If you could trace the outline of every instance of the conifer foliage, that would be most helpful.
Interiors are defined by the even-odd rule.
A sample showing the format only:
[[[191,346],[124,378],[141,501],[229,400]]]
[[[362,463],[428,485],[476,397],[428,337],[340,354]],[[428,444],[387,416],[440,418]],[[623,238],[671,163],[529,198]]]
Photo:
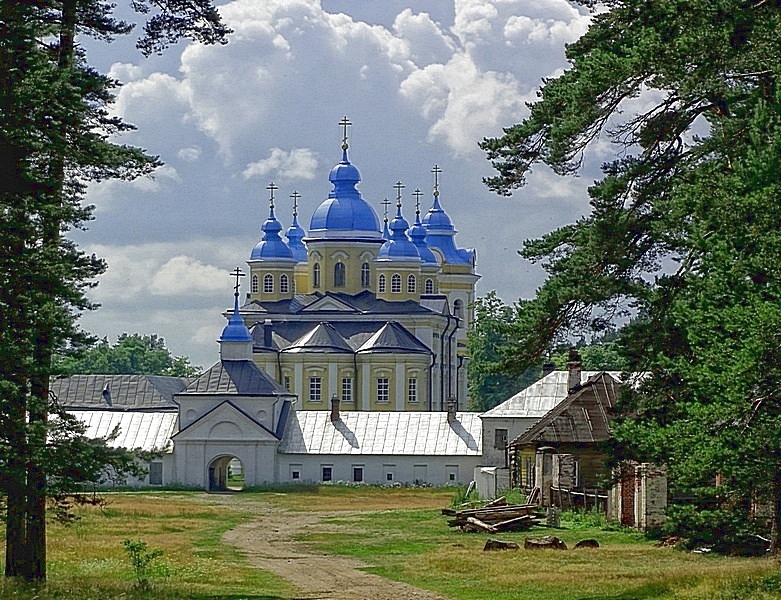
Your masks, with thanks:
[[[561,176],[576,173],[597,137],[612,144],[617,158],[603,165],[603,177],[589,189],[591,213],[577,222],[525,243],[522,255],[543,264],[549,275],[534,299],[520,304],[513,344],[504,351],[524,363],[536,359],[561,332],[602,329],[619,315],[634,317],[622,334],[622,345],[631,370],[649,373],[641,386],[627,394],[617,432],[617,455],[667,463],[675,487],[708,496],[708,504],[754,516],[769,515],[774,549],[778,549],[781,506],[781,326],[781,88],[781,2],[774,0],[620,0],[601,2],[587,34],[566,49],[570,67],[561,77],[546,81],[526,120],[481,143],[499,173],[486,183],[502,195],[524,184],[534,164],[546,164]]]
[[[53,352],[85,342],[76,322],[80,312],[92,308],[84,294],[105,267],[98,257],[85,255],[65,236],[90,218],[90,209],[82,201],[87,183],[110,178],[130,179],[150,173],[160,162],[140,150],[111,142],[110,137],[131,127],[107,112],[117,83],[90,68],[76,36],[90,36],[106,41],[131,31],[132,25],[112,17],[113,4],[96,0],[37,0],[28,2],[0,1],[0,228],[0,495],[4,505],[6,575],[37,581],[46,577],[45,531],[47,499],[61,509],[65,497],[80,490],[83,483],[97,480],[107,466],[119,473],[133,467],[126,453],[109,451],[105,444],[85,439],[82,426],[62,412],[48,392]],[[207,42],[223,42],[227,32],[211,3],[205,0],[134,0],[129,3],[136,11],[149,15],[138,47],[145,53],[157,52],[184,36]]]

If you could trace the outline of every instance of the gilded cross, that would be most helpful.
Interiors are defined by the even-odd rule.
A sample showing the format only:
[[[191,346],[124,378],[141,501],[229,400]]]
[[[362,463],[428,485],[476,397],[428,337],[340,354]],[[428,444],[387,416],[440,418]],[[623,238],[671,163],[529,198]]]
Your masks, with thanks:
[[[240,277],[244,277],[245,275],[237,266],[235,270],[230,274],[236,278],[236,283],[234,287],[234,295],[237,296],[239,295],[240,283]]]
[[[398,182],[394,185],[394,187],[397,191],[397,207],[401,207],[401,190],[405,187],[400,181],[396,181]]]
[[[431,172],[434,173],[435,180],[434,185],[434,194],[438,196],[439,195],[438,186],[438,177],[441,172],[442,172],[438,165],[435,165],[432,170]]]
[[[352,124],[345,115],[339,124],[343,129],[343,148],[347,150],[347,133],[348,127],[352,125]]]
[[[420,198],[422,194],[422,192],[418,189],[417,189],[411,194],[415,197],[416,201],[416,214],[419,214],[420,210]]]
[[[273,209],[274,207],[274,191],[278,189],[280,189],[272,182],[265,188],[270,191],[270,208]]]
[[[300,197],[301,197],[296,190],[290,196],[293,200],[293,217],[297,216],[297,202]]]

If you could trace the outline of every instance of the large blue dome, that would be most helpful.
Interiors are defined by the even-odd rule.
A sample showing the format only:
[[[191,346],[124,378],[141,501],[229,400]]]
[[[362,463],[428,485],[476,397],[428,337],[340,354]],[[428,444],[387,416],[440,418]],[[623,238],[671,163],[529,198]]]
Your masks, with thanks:
[[[329,178],[333,188],[328,197],[314,212],[310,222],[309,233],[311,238],[326,237],[348,237],[381,240],[379,220],[374,210],[361,196],[356,186],[360,181],[360,174],[357,168],[349,162],[346,148],[344,148],[342,160],[330,171]]]
[[[284,242],[280,236],[282,229],[282,225],[276,218],[274,214],[273,203],[268,218],[264,223],[261,228],[264,233],[262,240],[254,247],[251,253],[250,260],[295,261],[293,254],[289,246]]]
[[[390,239],[383,244],[378,253],[377,259],[381,261],[420,261],[421,259],[418,249],[409,239],[406,233],[409,226],[408,222],[404,219],[401,213],[401,206],[399,202],[396,216],[390,223]]]

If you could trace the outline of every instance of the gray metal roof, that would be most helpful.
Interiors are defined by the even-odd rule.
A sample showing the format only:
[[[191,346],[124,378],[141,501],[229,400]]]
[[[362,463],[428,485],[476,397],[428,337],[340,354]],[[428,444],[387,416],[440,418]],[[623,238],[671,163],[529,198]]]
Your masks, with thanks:
[[[365,455],[476,456],[482,453],[482,425],[477,413],[458,413],[454,423],[448,423],[446,412],[373,412],[353,411],[341,412],[339,421],[331,423],[329,411],[300,411],[291,413],[279,451],[288,454],[344,454]]]
[[[353,353],[353,349],[345,338],[341,336],[331,324],[322,322],[282,351],[287,352],[320,352]]]
[[[431,352],[428,347],[421,342],[405,328],[397,322],[388,322],[376,333],[364,342],[364,344],[357,351],[363,353],[373,353],[371,352],[384,353],[401,352],[408,353],[423,353],[427,354]]]
[[[181,394],[228,394],[246,396],[294,396],[290,392],[258,367],[253,362],[246,360],[237,361],[225,360],[217,363],[187,387]]]
[[[568,371],[561,370],[552,372],[497,406],[482,414],[481,417],[496,418],[528,417],[541,418],[568,396]],[[601,371],[581,371],[581,383],[600,372]],[[620,381],[621,377],[621,371],[607,371],[610,375]]]
[[[305,312],[313,309],[324,299],[330,298],[342,305],[344,310],[373,315],[392,314],[423,314],[432,312],[441,313],[440,304],[436,305],[437,309],[429,308],[431,301],[419,302],[412,300],[391,302],[380,299],[371,291],[366,290],[354,295],[344,293],[332,292],[297,295],[291,300],[285,300],[270,302],[255,300],[245,303],[241,308],[242,316],[246,316],[251,323],[253,312],[273,314],[291,314]],[[332,303],[323,303],[326,307],[322,312],[331,314],[344,311],[334,311]],[[317,314],[318,310],[313,310],[313,314]]]
[[[177,430],[178,413],[157,411],[151,412],[128,412],[104,410],[90,410],[84,411],[72,410],[68,412],[86,424],[86,435],[91,438],[104,437],[108,435],[118,426],[120,430],[118,437],[108,444],[113,447],[121,447],[129,449],[140,449],[148,451],[159,450],[170,450],[169,442],[172,436]]]
[[[127,374],[122,375],[94,374],[92,375],[74,375],[62,378],[53,378],[50,383],[52,392],[56,395],[61,406],[71,409],[94,408],[123,410],[164,409],[175,409],[179,407],[174,401],[173,396],[184,389],[190,380],[186,378]]]

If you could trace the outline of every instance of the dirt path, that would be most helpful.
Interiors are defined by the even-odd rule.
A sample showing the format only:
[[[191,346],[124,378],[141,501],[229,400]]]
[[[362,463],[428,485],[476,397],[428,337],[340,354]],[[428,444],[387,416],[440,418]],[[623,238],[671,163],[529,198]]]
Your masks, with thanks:
[[[321,520],[337,513],[315,512],[293,512],[266,505],[256,519],[238,526],[223,535],[223,541],[240,549],[247,557],[250,564],[285,578],[299,590],[296,599],[383,600],[445,600],[445,597],[401,583],[396,582],[359,570],[369,565],[353,558],[316,553],[304,543],[295,541],[296,537],[306,533],[327,532],[330,527]],[[339,517],[350,513],[340,512]]]

